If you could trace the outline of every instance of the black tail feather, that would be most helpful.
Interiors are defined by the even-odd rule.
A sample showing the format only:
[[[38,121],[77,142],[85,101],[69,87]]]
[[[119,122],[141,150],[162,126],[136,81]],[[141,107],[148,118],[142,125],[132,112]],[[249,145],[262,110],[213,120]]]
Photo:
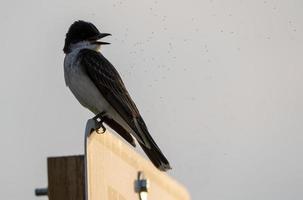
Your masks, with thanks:
[[[142,131],[144,135],[146,143],[148,141],[148,145],[142,142],[138,141],[143,150],[151,161],[159,170],[164,171],[171,169],[170,165],[168,161],[159,148],[149,133],[145,124],[142,118],[136,119],[138,120],[140,127],[140,131]],[[133,146],[135,147],[136,145],[134,139],[130,134],[130,133],[126,131],[123,127],[114,120],[105,116],[103,119],[104,122],[114,130],[128,142]]]
[[[166,171],[170,169],[171,169],[170,165],[168,161],[162,153],[162,152],[158,150],[158,148],[152,145],[150,149],[144,146],[144,144],[139,143],[142,148],[146,154],[155,166],[162,171]]]
[[[170,169],[171,169],[170,165],[168,161],[161,151],[160,149],[149,133],[149,132],[141,116],[137,118],[136,119],[139,124],[141,126],[137,128],[139,133],[141,131],[142,131],[148,143],[148,145],[145,144],[140,142],[139,143],[142,148],[146,154],[155,166],[162,171],[166,171]]]

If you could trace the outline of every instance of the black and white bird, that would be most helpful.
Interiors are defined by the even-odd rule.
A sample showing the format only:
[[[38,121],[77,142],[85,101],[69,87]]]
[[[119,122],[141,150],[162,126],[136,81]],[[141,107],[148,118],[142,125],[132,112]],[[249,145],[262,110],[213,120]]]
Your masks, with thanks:
[[[157,145],[149,133],[144,121],[139,112],[135,104],[131,98],[119,74],[112,64],[99,52],[101,46],[110,43],[99,41],[101,38],[111,35],[107,33],[101,33],[92,23],[83,21],[76,21],[70,27],[66,35],[64,49],[65,56],[64,63],[64,74],[66,84],[77,99],[82,105],[91,111],[96,115],[93,119],[96,123],[95,130],[101,128],[104,130],[103,122],[112,128],[133,146],[135,146],[133,135],[144,151],[156,167],[163,171],[171,169],[170,164]]]

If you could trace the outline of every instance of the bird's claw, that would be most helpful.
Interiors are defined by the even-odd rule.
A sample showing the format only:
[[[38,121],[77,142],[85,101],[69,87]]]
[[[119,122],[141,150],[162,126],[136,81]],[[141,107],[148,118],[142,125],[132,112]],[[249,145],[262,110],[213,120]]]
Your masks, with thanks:
[[[102,121],[98,122],[96,122],[96,129],[95,129],[98,134],[102,134],[105,133],[106,129],[105,126],[104,126]],[[102,131],[99,130],[102,129]]]
[[[103,124],[104,112],[102,112],[98,114],[92,119],[95,121],[95,130],[98,134],[102,134],[105,133],[106,129],[104,125]],[[99,130],[102,129],[102,131]]]

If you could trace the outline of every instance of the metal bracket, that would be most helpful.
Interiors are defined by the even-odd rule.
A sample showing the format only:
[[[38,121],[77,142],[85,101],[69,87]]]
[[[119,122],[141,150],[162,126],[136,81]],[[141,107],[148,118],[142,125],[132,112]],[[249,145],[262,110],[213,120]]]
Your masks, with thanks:
[[[137,180],[135,182],[135,190],[139,195],[140,200],[147,200],[148,189],[149,187],[149,183],[148,179],[147,179],[142,171],[139,171],[138,174]]]
[[[36,188],[35,191],[35,195],[38,196],[47,196],[48,194],[48,188]]]

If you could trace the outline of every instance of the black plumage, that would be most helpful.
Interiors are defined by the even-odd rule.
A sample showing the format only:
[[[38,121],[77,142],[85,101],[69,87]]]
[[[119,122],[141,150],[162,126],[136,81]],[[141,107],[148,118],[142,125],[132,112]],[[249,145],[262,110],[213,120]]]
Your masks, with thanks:
[[[96,102],[101,102],[105,99],[106,100],[103,104],[109,104],[120,117],[114,119],[109,112],[104,115],[102,121],[112,128],[127,141],[132,145],[135,146],[134,136],[144,151],[156,167],[164,171],[171,169],[170,164],[157,145],[149,133],[148,129],[135,104],[131,98],[119,74],[112,64],[98,51],[98,46],[110,43],[98,41],[98,39],[108,36],[108,33],[101,33],[92,23],[79,20],[73,23],[70,27],[66,35],[64,48],[63,50],[67,58],[65,64],[65,81],[81,104],[88,108],[95,108]],[[103,107],[98,110],[89,109],[96,114],[97,111],[102,113]],[[86,82],[78,85],[78,79]],[[90,95],[95,97],[98,96],[96,99],[90,98]],[[83,89],[83,84],[87,87]],[[88,93],[82,91],[89,91]]]
[[[156,167],[164,171],[171,168],[168,161],[163,154],[149,133],[144,121],[139,112],[135,104],[131,98],[119,74],[112,64],[99,52],[88,49],[84,49],[79,52],[79,61],[83,67],[85,65],[85,69],[88,75],[97,87],[101,93],[112,106],[120,115],[126,122],[132,130],[132,133],[138,141],[140,145],[144,151]]]

